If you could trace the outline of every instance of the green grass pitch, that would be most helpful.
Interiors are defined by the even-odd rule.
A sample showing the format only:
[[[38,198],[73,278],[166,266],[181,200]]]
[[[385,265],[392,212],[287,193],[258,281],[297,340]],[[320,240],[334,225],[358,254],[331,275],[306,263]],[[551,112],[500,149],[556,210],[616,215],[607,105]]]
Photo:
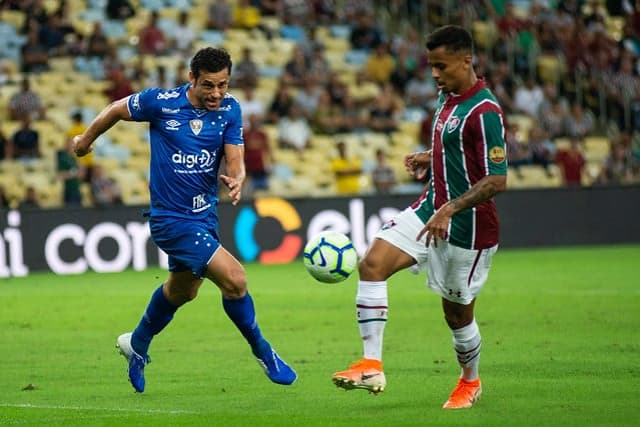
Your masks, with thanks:
[[[425,276],[401,272],[389,281],[390,312],[385,334],[384,360],[388,383],[386,391],[377,397],[358,390],[347,392],[333,387],[329,376],[361,356],[361,346],[354,314],[355,275],[337,286],[314,283],[300,262],[278,266],[246,265],[246,270],[263,332],[280,354],[298,370],[299,380],[290,388],[269,383],[242,338],[222,311],[219,292],[211,283],[205,283],[197,299],[180,310],[172,322],[151,346],[145,394],[135,394],[126,379],[125,360],[114,349],[116,335],[134,328],[153,290],[165,277],[165,271],[154,269],[141,272],[63,276],[44,274],[0,280],[0,425],[77,426],[514,426],[640,426],[640,246],[607,246],[599,247],[533,250],[500,250],[495,258],[490,277],[477,303],[476,313],[483,337],[481,365],[484,392],[482,400],[470,410],[446,411],[440,409],[459,373],[437,296],[425,287]]]

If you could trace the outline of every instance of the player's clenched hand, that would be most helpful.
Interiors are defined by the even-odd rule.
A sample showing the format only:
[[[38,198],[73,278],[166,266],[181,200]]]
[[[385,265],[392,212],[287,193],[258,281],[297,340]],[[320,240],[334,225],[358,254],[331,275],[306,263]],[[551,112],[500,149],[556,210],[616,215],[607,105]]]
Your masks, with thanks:
[[[230,190],[228,194],[232,201],[232,205],[237,205],[241,198],[242,181],[228,176],[220,173],[220,178],[223,182]]]
[[[405,156],[404,160],[404,164],[406,171],[417,179],[420,180],[424,179],[425,177],[431,161],[431,151],[425,151],[423,152],[418,152],[409,154]]]
[[[88,145],[83,139],[82,135],[78,135],[73,137],[73,150],[77,157],[82,157],[88,154],[92,151],[92,147],[90,143]]]

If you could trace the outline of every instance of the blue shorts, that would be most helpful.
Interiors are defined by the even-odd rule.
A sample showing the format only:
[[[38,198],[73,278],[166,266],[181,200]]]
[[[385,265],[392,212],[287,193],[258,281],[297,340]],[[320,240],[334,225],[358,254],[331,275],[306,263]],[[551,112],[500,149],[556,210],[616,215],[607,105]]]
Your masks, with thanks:
[[[149,222],[152,238],[158,247],[168,255],[169,271],[175,272],[190,271],[200,278],[204,277],[207,267],[213,256],[220,246],[217,223],[217,218],[211,217],[201,220],[195,220],[166,216],[151,216]]]

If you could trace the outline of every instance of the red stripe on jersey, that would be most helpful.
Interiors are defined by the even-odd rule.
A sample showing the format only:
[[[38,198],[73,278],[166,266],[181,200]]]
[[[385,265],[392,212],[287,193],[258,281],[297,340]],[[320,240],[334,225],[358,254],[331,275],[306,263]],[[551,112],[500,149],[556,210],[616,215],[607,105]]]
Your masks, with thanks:
[[[426,198],[427,194],[429,190],[429,185],[425,185],[425,187],[423,191],[418,198],[412,203],[410,207],[413,209],[417,209],[424,201]]]
[[[434,177],[446,177],[445,157],[444,148],[442,141],[442,135],[445,130],[445,125],[456,108],[457,103],[450,102],[446,102],[438,115],[434,124],[432,152],[432,173]],[[433,203],[436,210],[449,201],[448,190],[446,184],[446,179],[434,179],[432,183],[434,186],[434,198]]]
[[[487,144],[484,138],[484,132],[482,124],[482,114],[489,112],[497,113],[502,119],[503,115],[502,111],[498,105],[490,101],[486,100],[470,111],[463,125],[463,143],[465,147],[465,160],[468,176],[472,186],[473,185],[488,174],[487,157]]]
[[[470,272],[468,278],[467,282],[467,286],[469,287],[476,269],[482,252],[482,248],[481,250],[478,250],[478,252],[475,258]]]

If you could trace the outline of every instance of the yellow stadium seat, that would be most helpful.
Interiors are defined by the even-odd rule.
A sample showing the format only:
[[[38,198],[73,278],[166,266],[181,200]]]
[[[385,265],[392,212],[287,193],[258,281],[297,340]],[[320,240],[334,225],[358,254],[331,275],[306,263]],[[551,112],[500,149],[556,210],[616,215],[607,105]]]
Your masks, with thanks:
[[[561,179],[557,168],[549,167],[552,174],[550,177],[541,166],[535,165],[526,165],[519,168],[522,175],[523,187],[530,188],[556,188],[561,186]]]
[[[262,16],[261,19],[261,23],[273,33],[277,33],[279,31],[281,23],[279,18],[275,16]]]
[[[494,23],[490,21],[483,21],[477,20],[472,23],[472,31],[474,39],[475,44],[480,48],[485,49],[490,49],[494,44],[498,33]]]
[[[10,24],[16,28],[16,30],[20,30],[24,26],[24,22],[27,15],[22,11],[14,10],[2,10],[0,13],[0,21]]]
[[[537,60],[537,68],[539,77],[543,82],[550,83],[557,83],[564,75],[566,71],[566,66],[563,60],[558,55],[540,55]]]
[[[63,190],[61,181],[55,181],[47,186],[39,187],[36,191],[38,195],[39,202],[41,207],[46,208],[52,208],[61,207],[63,204]]]
[[[584,142],[585,146],[585,156],[587,161],[600,162],[604,161],[608,156],[610,152],[610,143],[607,137],[603,137],[591,136],[585,138]]]
[[[131,170],[137,171],[141,173],[147,175],[149,168],[149,155],[131,155],[125,162],[124,166]]]
[[[73,60],[70,56],[68,57],[56,57],[50,58],[48,62],[50,69],[54,71],[59,72],[65,73],[65,78],[69,78],[71,74],[75,74],[73,70],[74,70],[74,65]]]
[[[625,18],[623,17],[611,16],[607,16],[605,20],[605,25],[608,35],[617,41],[621,41],[623,34],[623,30],[625,23]]]

